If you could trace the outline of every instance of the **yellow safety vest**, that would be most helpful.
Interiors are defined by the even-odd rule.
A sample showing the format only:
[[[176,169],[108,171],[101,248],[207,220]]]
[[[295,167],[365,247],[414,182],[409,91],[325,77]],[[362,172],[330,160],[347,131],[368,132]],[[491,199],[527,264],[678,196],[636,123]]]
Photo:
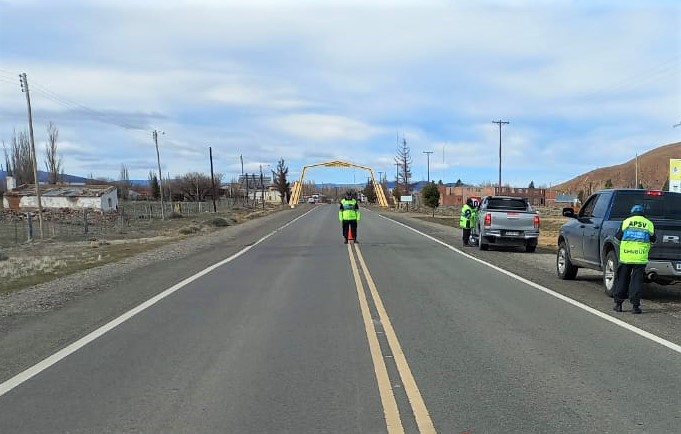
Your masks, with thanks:
[[[648,255],[650,248],[650,239],[654,232],[654,226],[652,222],[643,216],[633,216],[624,220],[621,227],[622,231],[622,239],[620,243],[619,254],[619,262],[629,264],[646,264],[648,261]]]
[[[474,209],[467,204],[464,204],[461,211],[460,222],[460,227],[463,228],[471,228],[472,226],[473,218],[475,214],[475,213]],[[469,215],[467,218],[466,213],[467,211],[471,213]]]
[[[360,220],[360,213],[357,207],[357,199],[342,199],[340,203],[341,203],[341,208],[339,211],[339,221],[348,220]]]

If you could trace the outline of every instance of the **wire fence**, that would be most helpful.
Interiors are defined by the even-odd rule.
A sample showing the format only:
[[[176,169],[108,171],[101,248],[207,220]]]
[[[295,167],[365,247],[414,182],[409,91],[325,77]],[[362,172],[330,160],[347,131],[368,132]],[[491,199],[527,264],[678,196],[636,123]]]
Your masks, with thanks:
[[[251,200],[223,199],[215,202],[215,209],[212,202],[185,202],[165,203],[162,209],[160,202],[120,202],[116,212],[106,213],[90,210],[77,209],[43,210],[42,238],[62,240],[80,240],[99,236],[129,233],[149,229],[164,218],[168,219],[181,216],[189,216],[212,212],[226,212],[238,208],[257,208],[265,205]],[[41,237],[40,225],[37,213],[32,213],[4,210],[0,215],[0,247],[9,247],[18,245]]]

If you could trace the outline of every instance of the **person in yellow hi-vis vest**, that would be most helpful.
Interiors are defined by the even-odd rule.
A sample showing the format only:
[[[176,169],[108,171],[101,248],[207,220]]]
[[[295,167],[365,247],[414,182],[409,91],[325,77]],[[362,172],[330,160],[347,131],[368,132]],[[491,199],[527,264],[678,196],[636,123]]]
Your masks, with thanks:
[[[475,223],[476,216],[477,210],[474,205],[473,198],[468,198],[466,202],[463,206],[461,210],[459,225],[462,230],[462,242],[464,247],[473,245],[470,242],[471,230]]]
[[[644,216],[644,206],[636,204],[630,209],[631,216],[625,219],[615,237],[620,240],[619,255],[619,263],[616,273],[614,296],[615,305],[613,311],[622,312],[622,302],[628,297],[632,305],[632,313],[637,314],[642,313],[640,306],[641,294],[644,282],[644,275],[651,243],[656,241],[655,229],[653,223]]]
[[[356,244],[357,242],[357,224],[360,219],[360,213],[357,199],[356,198],[352,191],[348,190],[345,194],[345,196],[340,202],[340,207],[338,216],[339,220],[342,224],[342,233],[345,240],[344,243],[347,244],[349,236],[348,231],[350,230],[352,234],[352,238]]]

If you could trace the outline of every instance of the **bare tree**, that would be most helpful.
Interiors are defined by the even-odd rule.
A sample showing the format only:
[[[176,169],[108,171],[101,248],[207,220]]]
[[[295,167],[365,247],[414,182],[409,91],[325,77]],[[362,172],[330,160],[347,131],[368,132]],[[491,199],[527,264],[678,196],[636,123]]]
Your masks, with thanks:
[[[123,200],[127,200],[129,196],[129,192],[131,187],[128,168],[123,163],[121,166],[119,179],[118,183],[119,194],[119,198]]]
[[[48,174],[48,184],[55,184],[60,181],[63,174],[62,160],[60,156],[58,156],[57,149],[57,143],[59,134],[59,130],[53,122],[49,122],[47,126],[48,140],[45,149],[45,162]]]
[[[281,197],[282,204],[286,204],[288,202],[290,194],[290,183],[287,181],[288,169],[283,158],[278,161],[276,171],[272,171],[274,183],[276,190],[280,193]]]
[[[9,175],[14,177],[17,185],[28,184],[34,182],[33,165],[30,141],[26,131],[20,131],[18,134],[14,131],[9,151],[3,140],[3,147],[5,155],[6,169]]]
[[[406,195],[410,195],[410,187],[409,183],[411,178],[411,166],[413,161],[411,156],[409,146],[408,148],[406,140],[403,137],[401,147],[398,148],[398,154],[396,155],[394,160],[398,168],[397,180],[397,184],[402,184],[402,193]]]
[[[212,192],[212,181],[210,176],[197,172],[192,172],[175,178],[173,185],[173,189],[181,195],[184,200],[193,201],[204,201]],[[217,183],[221,182],[222,174],[216,174],[215,178]]]

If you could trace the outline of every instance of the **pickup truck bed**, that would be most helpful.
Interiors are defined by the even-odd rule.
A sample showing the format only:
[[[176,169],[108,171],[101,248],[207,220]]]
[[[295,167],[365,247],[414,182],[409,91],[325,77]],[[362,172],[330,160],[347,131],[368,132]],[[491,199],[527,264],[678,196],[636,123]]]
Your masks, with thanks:
[[[538,214],[528,203],[524,198],[501,196],[489,196],[483,199],[478,210],[475,224],[472,230],[472,237],[476,240],[481,250],[486,250],[491,246],[501,246],[524,247],[527,252],[534,252],[537,246],[540,220]]]

